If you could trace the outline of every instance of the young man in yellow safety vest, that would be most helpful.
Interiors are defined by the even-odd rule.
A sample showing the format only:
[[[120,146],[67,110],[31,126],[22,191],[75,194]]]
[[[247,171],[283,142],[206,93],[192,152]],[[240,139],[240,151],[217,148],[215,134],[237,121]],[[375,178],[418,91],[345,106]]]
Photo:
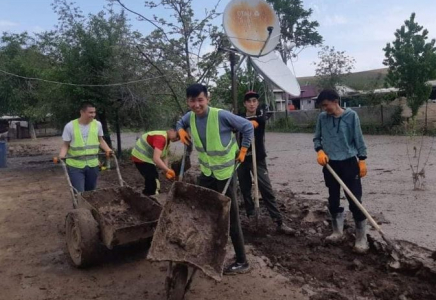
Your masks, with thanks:
[[[174,127],[166,131],[151,131],[144,134],[137,141],[135,146],[132,151],[132,156],[131,158],[138,170],[144,178],[145,182],[145,187],[142,194],[150,196],[156,195],[158,175],[157,167],[164,171],[167,179],[172,180],[175,178],[175,171],[168,167],[168,149],[170,142],[175,142],[179,140],[178,134]]]
[[[177,123],[177,128],[181,141],[188,146],[191,142],[191,137],[186,130],[187,128],[191,129],[193,144],[198,153],[201,174],[198,178],[198,185],[209,188],[221,193],[223,191],[227,181],[233,176],[235,165],[235,160],[243,163],[253,135],[253,126],[249,121],[224,110],[219,109],[208,106],[209,101],[207,88],[200,84],[193,84],[187,88],[187,103],[191,111],[184,115],[181,120]],[[226,194],[231,199],[230,220],[230,234],[236,255],[236,262],[227,267],[224,272],[226,274],[235,274],[248,272],[250,268],[246,258],[243,235],[240,223],[237,200],[233,191],[232,181]],[[241,149],[238,155],[238,146],[234,135],[234,131],[239,131],[242,135]]]
[[[73,120],[66,124],[62,135],[63,143],[60,151],[59,158],[64,160],[67,156],[66,162],[70,179],[74,188],[79,192],[94,190],[96,188],[99,171],[99,162],[97,154],[100,148],[107,153],[111,153],[112,151],[104,140],[102,127],[101,123],[95,120],[96,112],[95,106],[90,102],[82,102],[80,110],[80,118]],[[69,157],[77,157],[75,158],[67,158]]]

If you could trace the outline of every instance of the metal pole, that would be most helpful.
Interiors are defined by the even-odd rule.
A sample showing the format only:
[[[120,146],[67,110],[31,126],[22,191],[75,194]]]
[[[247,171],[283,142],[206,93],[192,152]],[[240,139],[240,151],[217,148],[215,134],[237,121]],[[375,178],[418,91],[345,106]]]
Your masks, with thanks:
[[[236,67],[235,69],[236,61],[236,57],[235,53],[231,52],[230,51],[229,56],[231,71],[232,88],[233,108],[233,112],[234,114],[238,114],[237,96],[238,96],[237,89],[237,84]]]

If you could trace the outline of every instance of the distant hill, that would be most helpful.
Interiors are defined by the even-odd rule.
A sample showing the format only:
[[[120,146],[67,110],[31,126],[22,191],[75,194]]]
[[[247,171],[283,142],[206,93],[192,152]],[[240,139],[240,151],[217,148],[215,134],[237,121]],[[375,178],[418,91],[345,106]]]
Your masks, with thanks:
[[[361,90],[371,89],[378,88],[382,88],[384,84],[384,80],[388,72],[388,68],[383,68],[381,69],[377,69],[359,72],[352,73],[345,79],[344,84],[354,89]],[[300,85],[316,85],[316,79],[314,75],[309,77],[299,77],[297,78]]]

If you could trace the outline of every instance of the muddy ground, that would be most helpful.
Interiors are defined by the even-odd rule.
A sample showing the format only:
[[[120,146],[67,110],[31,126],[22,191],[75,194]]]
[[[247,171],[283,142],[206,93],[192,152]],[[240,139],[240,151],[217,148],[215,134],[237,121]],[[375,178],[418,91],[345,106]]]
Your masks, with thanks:
[[[270,134],[267,138],[269,149],[269,167],[274,186],[278,193],[280,206],[288,223],[298,230],[297,236],[287,237],[276,234],[271,221],[263,208],[260,230],[241,213],[249,256],[253,269],[252,273],[233,277],[225,277],[220,284],[201,276],[195,280],[187,299],[400,299],[436,299],[436,277],[428,268],[435,260],[429,259],[431,251],[411,245],[425,261],[424,265],[403,265],[394,269],[389,267],[390,257],[375,247],[378,243],[372,244],[371,253],[365,256],[358,256],[352,252],[353,220],[348,220],[347,240],[340,246],[325,245],[322,240],[330,231],[325,205],[326,191],[311,148],[310,135],[294,135]],[[11,168],[0,171],[0,287],[0,299],[164,299],[164,282],[166,267],[165,263],[151,263],[146,260],[147,243],[132,247],[125,247],[102,254],[103,262],[89,270],[78,270],[69,265],[65,244],[64,217],[72,205],[61,168],[50,164],[50,155],[9,159]],[[434,198],[436,175],[433,154],[430,158],[427,168],[427,188],[423,191],[413,191],[405,151],[405,137],[367,137],[370,153],[368,162],[369,174],[364,180],[364,201],[390,236],[411,241],[432,249],[436,249],[435,218],[436,204]],[[124,178],[130,185],[140,190],[144,182],[130,162],[122,165]],[[117,183],[116,173],[111,170],[102,173],[99,187],[107,187]],[[59,139],[45,139],[42,143],[55,154]],[[167,191],[170,185],[163,179],[162,191]],[[232,257],[231,247],[228,247],[228,258]]]

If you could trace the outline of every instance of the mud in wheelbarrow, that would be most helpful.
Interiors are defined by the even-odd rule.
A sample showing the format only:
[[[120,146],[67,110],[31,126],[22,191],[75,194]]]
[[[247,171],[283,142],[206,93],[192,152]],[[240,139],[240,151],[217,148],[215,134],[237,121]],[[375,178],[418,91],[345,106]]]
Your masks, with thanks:
[[[139,242],[148,239],[152,237],[162,208],[157,202],[134,191],[130,186],[109,188],[86,192],[76,195],[77,203],[77,207],[68,213],[66,219],[66,234],[67,246],[71,260],[74,266],[82,268],[92,265],[99,261],[101,246],[102,245],[109,249],[118,246]]]
[[[96,190],[82,193],[80,196],[93,212],[93,215],[100,227],[102,241],[107,248],[111,249],[115,246],[127,244],[152,237],[156,225],[162,209],[160,205],[155,201],[138,193],[128,186],[123,186]]]
[[[201,270],[208,276],[218,281],[222,279],[223,267],[229,233],[229,221],[230,199],[222,194],[206,188],[182,182],[175,182],[171,189],[157,225],[150,250],[147,258],[154,261],[167,261],[185,264]]]

